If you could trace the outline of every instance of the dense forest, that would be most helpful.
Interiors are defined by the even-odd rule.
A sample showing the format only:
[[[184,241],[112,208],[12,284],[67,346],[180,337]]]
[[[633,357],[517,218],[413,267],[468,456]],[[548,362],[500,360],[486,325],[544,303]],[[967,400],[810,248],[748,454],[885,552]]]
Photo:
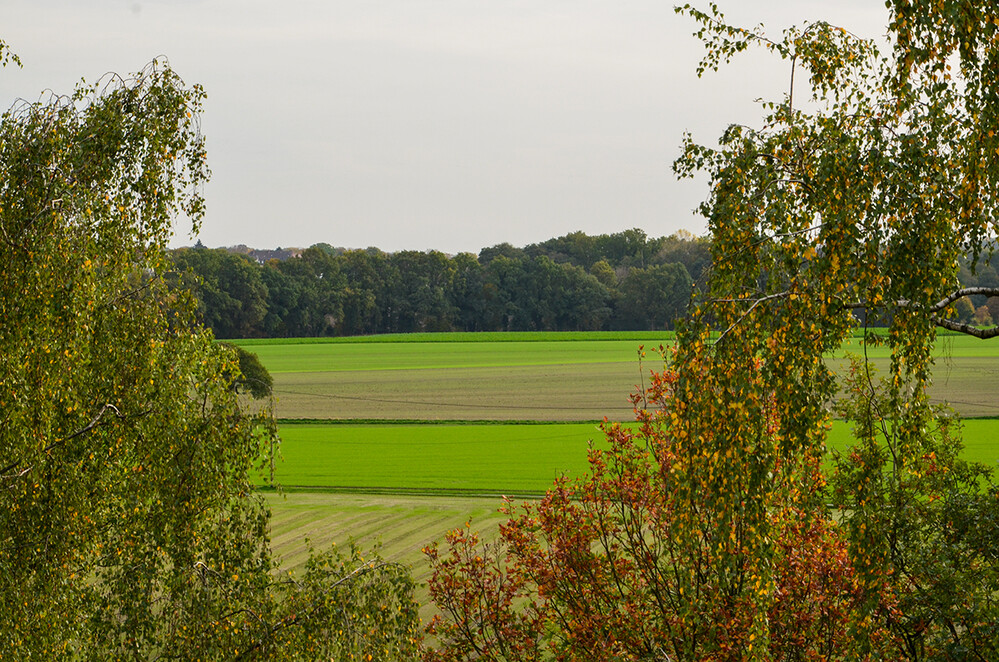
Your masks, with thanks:
[[[669,329],[683,313],[711,261],[709,240],[684,232],[657,238],[649,237],[639,228],[617,233],[591,236],[579,231],[521,248],[505,243],[482,249],[477,256],[467,252],[452,256],[436,251],[386,253],[376,248],[350,250],[321,243],[302,250],[254,250],[244,247],[208,249],[200,245],[171,252],[182,286],[196,293],[203,320],[221,338],[336,336],[427,331],[620,330]],[[971,297],[956,302],[955,313],[961,321],[987,325],[999,317],[999,298]],[[966,259],[959,275],[963,286],[999,286],[999,254],[988,253],[973,271]],[[870,324],[881,325],[887,321],[870,319]]]
[[[636,330],[669,328],[687,307],[694,286],[711,260],[708,241],[684,232],[652,239],[638,228],[617,233],[592,236],[577,232],[520,248],[505,243],[482,249],[478,256],[466,252],[452,256],[436,251],[386,253],[378,249],[348,250],[318,243],[283,260],[275,257],[261,261],[260,254],[290,254],[286,251],[237,251],[232,249],[184,248],[171,252],[182,285],[196,292],[204,321],[219,338],[286,337],[439,331],[550,330]]]

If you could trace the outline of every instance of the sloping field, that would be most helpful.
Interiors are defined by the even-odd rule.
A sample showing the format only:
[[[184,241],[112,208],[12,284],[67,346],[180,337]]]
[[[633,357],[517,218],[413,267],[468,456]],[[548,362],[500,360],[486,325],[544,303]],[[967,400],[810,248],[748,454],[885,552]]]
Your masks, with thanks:
[[[536,340],[520,341],[520,334],[490,334],[491,340],[461,340],[479,337],[474,334],[448,334],[453,340],[432,342],[405,340],[395,342],[343,339],[333,342],[258,341],[245,343],[274,375],[277,417],[287,419],[533,420],[570,421],[610,419],[630,420],[632,408],[627,398],[650,370],[662,366],[654,352],[648,351],[644,364],[639,365],[638,348],[642,343],[648,348],[670,342],[665,334],[650,334],[648,340],[620,339],[614,334],[603,334],[603,341],[567,333],[571,341],[550,340],[552,334],[536,334]],[[931,396],[937,402],[950,402],[962,416],[999,416],[999,343],[989,343],[965,336],[950,336],[941,338]],[[883,374],[888,368],[887,348],[873,346],[868,353]],[[842,353],[828,360],[840,372],[848,363]],[[845,349],[859,353],[863,348],[855,343]]]
[[[329,419],[486,420],[532,420],[569,421],[631,418],[633,408],[628,398],[643,378],[636,358],[629,361],[580,364],[512,365],[501,367],[467,367],[416,369],[279,373],[274,375],[277,415],[281,418]]]
[[[506,518],[496,512],[501,502],[496,498],[412,497],[385,495],[363,495],[320,493],[293,493],[286,495],[268,493],[263,496],[272,510],[271,527],[271,541],[275,557],[283,569],[295,572],[301,569],[307,558],[309,544],[320,551],[332,544],[343,546],[352,538],[364,549],[370,549],[378,543],[382,545],[382,555],[389,560],[409,566],[418,584],[416,598],[421,607],[421,617],[426,624],[434,612],[425,585],[430,573],[429,568],[421,549],[435,540],[441,540],[447,531],[465,526],[468,522],[485,536],[491,537]]]
[[[649,369],[662,366],[654,352],[647,359],[643,370],[638,361],[638,348],[642,341],[617,339],[561,341],[543,339],[531,341],[463,341],[449,342],[258,344],[250,346],[275,378],[276,416],[287,419],[545,420],[570,421],[631,418],[632,407],[627,398]],[[666,341],[650,333],[649,347]]]
[[[411,566],[418,581],[425,582],[428,570],[420,549],[467,522],[490,537],[504,518],[496,513],[501,494],[527,497],[543,492],[557,475],[581,476],[586,470],[587,440],[602,438],[595,420],[632,421],[634,412],[628,398],[651,369],[663,367],[653,351],[640,366],[637,346],[653,347],[670,342],[667,334],[640,336],[621,334],[488,334],[447,336],[405,336],[353,339],[243,342],[274,375],[284,460],[276,465],[277,482],[292,488],[287,495],[265,494],[273,511],[272,544],[285,569],[293,569],[305,562],[307,537],[316,547],[345,543],[351,536],[366,548],[381,540],[385,557]],[[999,343],[984,343],[970,337],[945,338],[939,345],[932,398],[950,402],[964,416],[999,416]],[[966,457],[996,466],[999,447],[999,420],[967,420],[965,426]],[[829,440],[832,447],[844,447],[849,435],[848,425],[835,423]],[[883,375],[888,369],[887,351],[873,347],[867,352]],[[417,595],[425,621],[431,613],[424,587]],[[839,371],[848,364],[842,352],[827,359]],[[570,421],[574,423],[510,424],[519,421]],[[312,419],[297,424],[286,419]],[[862,346],[844,348],[859,353]]]
[[[291,491],[283,495],[265,493],[265,498],[272,509],[272,547],[283,568],[293,571],[305,563],[309,542],[319,550],[333,543],[344,546],[351,537],[367,550],[380,541],[384,557],[410,566],[417,581],[425,584],[430,571],[421,549],[435,541],[441,541],[446,532],[469,523],[489,539],[506,518],[496,512],[502,501],[499,494],[528,496],[531,492],[543,492],[557,475],[586,475],[586,440],[600,437],[594,425],[564,425],[367,425],[283,425],[285,460],[277,465],[277,479],[285,485],[313,486],[311,491]],[[999,454],[999,419],[981,419],[964,421],[965,457],[996,467]],[[849,436],[849,426],[837,421],[830,435],[830,447],[845,449]],[[425,623],[433,613],[424,585],[416,595]],[[449,489],[490,496],[472,497],[458,493],[443,495]],[[338,491],[316,491],[331,487]]]

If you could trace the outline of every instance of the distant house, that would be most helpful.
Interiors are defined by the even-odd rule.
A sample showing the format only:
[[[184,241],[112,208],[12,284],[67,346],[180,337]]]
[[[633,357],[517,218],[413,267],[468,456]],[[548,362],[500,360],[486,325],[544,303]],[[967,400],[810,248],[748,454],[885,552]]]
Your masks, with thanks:
[[[253,259],[259,264],[263,264],[270,260],[275,259],[281,261],[300,256],[302,248],[284,248],[279,247],[271,250],[251,248],[242,244],[224,248],[227,252],[232,253],[245,255]]]

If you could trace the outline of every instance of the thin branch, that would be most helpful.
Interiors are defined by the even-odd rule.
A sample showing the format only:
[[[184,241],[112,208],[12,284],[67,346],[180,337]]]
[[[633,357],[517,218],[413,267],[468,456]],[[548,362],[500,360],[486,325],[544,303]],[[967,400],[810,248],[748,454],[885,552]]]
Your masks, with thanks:
[[[973,336],[983,340],[989,339],[999,336],[999,326],[993,326],[985,329],[981,329],[964,323],[960,323],[933,315],[929,318],[937,326],[950,330]]]
[[[128,299],[148,289],[153,285],[154,281],[153,279],[148,279],[141,285],[127,291],[122,292],[113,298],[101,303],[99,308],[109,308],[126,299]]]
[[[88,424],[69,435],[63,438],[54,441],[44,448],[42,452],[47,453],[71,440],[88,432],[97,427],[105,413],[108,409],[112,410],[116,417],[123,420],[126,417],[112,404],[106,403],[98,412]],[[4,474],[17,468],[20,463],[20,459],[0,469],[0,474]],[[23,472],[12,477],[23,476],[25,472]]]
[[[964,296],[976,296],[999,297],[999,287],[967,287],[956,289],[939,301],[929,306],[925,306],[911,300],[903,299],[890,303],[873,306],[867,302],[860,301],[840,304],[839,309],[860,309],[893,307],[930,313],[930,321],[935,325],[950,330],[973,336],[984,340],[999,336],[999,326],[994,326],[984,329],[980,329],[965,323],[956,322],[939,316],[935,314]],[[789,297],[792,293],[787,290],[755,299],[735,298],[714,299],[713,303],[747,303],[751,301],[752,305],[734,322],[727,327],[715,341],[716,346],[731,331],[737,326],[759,305],[770,301]]]
[[[959,299],[966,296],[976,296],[999,297],[999,287],[967,287],[956,289],[939,301],[928,307],[906,299],[893,302],[895,307],[931,313],[930,320],[936,326],[968,335],[984,340],[999,336],[999,325],[983,329],[978,328],[965,323],[956,322],[939,316],[935,314]],[[860,309],[872,307],[865,302],[852,302],[841,305],[846,309]]]
[[[956,290],[930,308],[930,312],[938,312],[955,301],[965,296],[971,296],[980,295],[988,297],[999,297],[999,287],[968,287]]]
[[[14,480],[22,477],[29,473],[33,467],[30,466],[23,469],[19,472],[15,474],[5,475],[0,475],[0,480]]]
[[[793,111],[794,87],[796,67],[797,57],[797,52],[791,58],[791,66],[789,90],[788,101],[788,123],[790,126]]]
[[[789,291],[786,291],[770,295],[754,300],[751,306],[734,322],[727,327],[715,341],[714,344],[717,345],[724,339],[726,335],[738,325],[758,306],[763,303],[773,300],[789,297],[791,293]],[[720,299],[716,302],[733,302],[746,301],[742,299]]]
[[[819,224],[798,230],[764,236],[759,239],[749,243],[738,250],[722,256],[722,259],[728,259],[744,253],[764,243],[796,236],[812,232],[823,229],[824,223]],[[778,180],[782,183],[793,183],[797,180],[787,179],[785,180]]]

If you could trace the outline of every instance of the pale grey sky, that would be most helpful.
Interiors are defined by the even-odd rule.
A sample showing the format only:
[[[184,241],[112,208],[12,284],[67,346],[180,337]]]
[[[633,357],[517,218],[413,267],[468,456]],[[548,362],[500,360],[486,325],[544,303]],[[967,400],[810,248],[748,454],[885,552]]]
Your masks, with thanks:
[[[693,69],[703,53],[690,20],[674,14],[672,3],[651,0],[129,0],[1,0],[0,35],[21,57],[25,68],[0,70],[0,106],[7,108],[18,97],[35,99],[44,88],[67,93],[82,76],[92,81],[107,71],[132,72],[162,54],[188,83],[201,83],[209,94],[203,121],[213,178],[205,190],[208,210],[200,238],[206,245],[307,246],[317,242],[359,248],[472,251],[504,241],[522,245],[579,230],[595,235],[638,227],[657,237],[683,228],[699,234],[705,226],[691,211],[705,195],[705,182],[676,182],[670,168],[686,129],[702,142],[712,142],[730,122],[753,124],[760,114],[754,99],[778,97],[787,87],[787,65],[764,55],[745,55],[727,70],[698,80]],[[806,20],[825,19],[868,37],[882,36],[887,15],[881,0],[718,0],[730,21],[747,25],[763,22],[771,34]],[[184,228],[174,245],[192,243]]]

